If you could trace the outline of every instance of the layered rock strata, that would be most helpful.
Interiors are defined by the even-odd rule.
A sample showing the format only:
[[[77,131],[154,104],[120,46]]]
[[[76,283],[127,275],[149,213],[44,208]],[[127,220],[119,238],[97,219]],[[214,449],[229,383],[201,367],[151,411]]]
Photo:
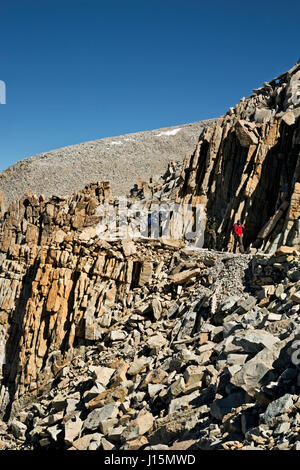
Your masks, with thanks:
[[[218,247],[229,250],[233,247],[232,225],[237,219],[241,219],[245,226],[244,242],[247,247],[258,248],[266,252],[274,252],[278,246],[285,244],[299,248],[300,224],[300,63],[297,63],[293,68],[257,90],[247,99],[243,98],[235,108],[231,108],[228,113],[203,131],[194,153],[186,158],[177,190],[177,201],[194,204],[203,204],[208,215],[215,215],[218,225]]]

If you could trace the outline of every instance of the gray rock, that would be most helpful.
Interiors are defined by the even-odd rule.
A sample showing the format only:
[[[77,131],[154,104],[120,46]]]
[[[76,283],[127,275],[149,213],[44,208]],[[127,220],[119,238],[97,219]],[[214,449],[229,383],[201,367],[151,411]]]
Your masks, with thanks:
[[[153,315],[155,319],[155,320],[159,320],[161,316],[162,310],[161,302],[157,299],[153,299],[152,303],[151,303]]]
[[[162,390],[166,387],[164,385],[160,384],[149,384],[148,387],[148,393],[150,397],[151,398],[152,398],[159,394],[161,390]]]
[[[271,349],[275,344],[280,340],[269,333],[263,330],[255,330],[251,331],[247,330],[248,331],[237,332],[233,339],[233,344],[240,347],[244,353],[256,353],[260,351],[265,348]]]
[[[281,397],[276,400],[275,400],[269,404],[265,412],[262,417],[263,421],[268,424],[272,424],[274,418],[285,412],[286,412],[290,411],[293,406],[293,395],[287,393]]]
[[[109,451],[113,450],[115,449],[115,445],[108,441],[107,439],[103,438],[102,437],[101,444],[102,450]]]
[[[171,394],[174,398],[178,396],[183,393],[184,393],[185,387],[185,382],[183,378],[184,377],[181,377],[174,382],[172,384],[169,388],[169,390]]]
[[[91,373],[94,380],[99,383],[103,386],[106,387],[115,371],[116,370],[111,368],[100,366],[90,366],[89,368]]]
[[[150,336],[147,340],[147,345],[153,353],[153,352],[157,354],[167,343],[167,341],[165,337],[160,333],[157,334],[152,336]]]
[[[79,405],[79,401],[78,399],[74,399],[70,398],[66,400],[66,414],[67,414],[75,410],[76,410],[78,403]]]
[[[130,367],[127,372],[129,376],[134,376],[138,374],[142,371],[143,371],[149,366],[150,360],[149,358],[143,356],[139,358],[136,358],[132,363]]]
[[[244,329],[240,322],[239,324],[237,321],[227,321],[225,322],[224,323],[223,330],[223,334],[224,338],[226,338],[231,335],[232,335],[238,330]]]
[[[77,439],[72,443],[72,450],[74,449],[73,448],[77,450],[97,450],[102,440],[102,435],[99,433],[94,433],[92,434],[84,435],[84,436]],[[92,443],[93,445],[91,449],[91,447]]]
[[[229,397],[214,400],[210,408],[210,412],[213,417],[219,420],[222,420],[223,416],[233,410],[233,409],[238,407],[245,403],[245,392],[237,392],[227,396]]]
[[[233,354],[228,354],[227,359],[227,363],[230,365],[240,365],[244,364],[249,355],[245,354],[237,354],[231,353]]]
[[[126,336],[127,336],[125,332],[121,330],[114,330],[110,332],[110,337],[112,341],[120,341],[125,340]]]
[[[263,309],[255,310],[259,307],[254,307],[253,310],[246,313],[241,316],[239,320],[242,325],[245,326],[250,325],[258,329],[262,327],[264,323],[264,313],[268,315],[268,311]]]
[[[290,423],[288,422],[282,422],[284,423],[279,423],[277,427],[276,427],[274,431],[274,435],[286,434],[289,431],[290,427]]]
[[[182,349],[182,350],[172,356],[169,366],[169,370],[172,372],[173,371],[179,372],[181,368],[191,360],[196,360],[197,362],[197,356],[192,352],[186,349]]]
[[[193,330],[197,316],[197,310],[196,305],[197,307],[198,302],[193,306],[185,313],[184,313],[181,327],[177,336],[178,341],[179,340],[185,338],[186,336],[190,336]]]
[[[91,412],[89,414],[87,418],[84,422],[84,424],[83,428],[86,429],[93,431],[96,431],[100,426],[101,421],[105,421],[108,419],[117,417],[118,413],[119,404],[118,402],[114,402],[107,405],[101,408],[97,408]]]
[[[259,123],[268,122],[274,113],[273,110],[266,108],[256,108],[254,118],[255,121]]]
[[[25,440],[25,434],[27,430],[27,426],[19,421],[15,419],[13,419],[13,420],[9,422],[9,429],[12,433],[17,439]]]
[[[120,426],[113,428],[109,433],[108,438],[112,441],[120,441],[122,434],[126,428],[125,426]]]
[[[109,418],[111,419],[103,420],[100,423],[100,428],[101,432],[105,435],[109,435],[112,431],[114,427],[118,424],[118,419],[116,418]]]
[[[249,311],[256,305],[257,301],[255,297],[251,296],[248,297],[248,298],[240,300],[237,303],[238,309],[236,309],[234,313],[244,313]]]
[[[233,296],[224,302],[224,303],[221,307],[221,311],[224,312],[225,312],[232,309],[236,303],[239,299],[239,296]]]
[[[261,388],[261,381],[266,374],[272,369],[272,365],[275,359],[278,357],[279,351],[274,348],[276,350],[269,350],[266,348],[261,351],[257,353],[255,357],[251,359],[243,365],[239,371],[238,371],[231,377],[230,382],[235,386],[243,388],[249,395],[254,396],[256,390]]]
[[[199,393],[200,392],[196,391],[192,393],[188,395],[187,395],[177,398],[174,399],[170,402],[168,412],[170,414],[176,411],[186,407],[188,406],[190,402],[191,402],[198,397],[199,397]]]

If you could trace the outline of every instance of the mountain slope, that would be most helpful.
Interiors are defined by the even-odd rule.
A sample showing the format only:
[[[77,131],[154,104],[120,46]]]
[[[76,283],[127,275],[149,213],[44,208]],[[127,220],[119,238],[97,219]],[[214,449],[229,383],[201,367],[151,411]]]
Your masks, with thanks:
[[[135,133],[87,142],[39,154],[21,161],[10,167],[0,175],[0,190],[4,193],[6,201],[6,208],[14,200],[19,200],[27,189],[31,189],[38,195],[42,194],[48,197],[54,195],[66,195],[81,189],[92,181],[110,181],[112,190],[114,196],[127,194],[139,177],[149,180],[151,176],[158,177],[164,173],[168,163],[172,160],[182,161],[188,152],[192,152],[204,127],[215,120],[206,120],[198,122],[144,132]]]
[[[297,449],[299,432],[299,378],[300,296],[299,239],[300,193],[299,189],[300,111],[300,64],[269,83],[203,130],[195,150],[177,165],[170,164],[164,176],[154,183],[141,185],[140,194],[129,199],[128,204],[141,203],[143,209],[158,213],[158,202],[177,202],[177,206],[203,204],[206,214],[217,216],[219,252],[187,246],[184,236],[175,239],[180,227],[174,214],[161,224],[170,224],[170,238],[141,236],[134,240],[109,236],[116,228],[116,213],[110,213],[100,232],[96,228],[100,222],[99,205],[116,208],[118,202],[111,197],[108,182],[93,182],[71,196],[44,198],[29,191],[5,211],[0,199],[0,412],[0,448],[65,449],[143,449],[149,447],[173,449],[231,449],[248,448]],[[246,222],[245,242],[253,248],[246,254],[232,254],[232,221],[239,216]],[[189,228],[196,214],[191,211]],[[118,226],[127,227],[121,217]],[[136,214],[131,205],[133,222]]]

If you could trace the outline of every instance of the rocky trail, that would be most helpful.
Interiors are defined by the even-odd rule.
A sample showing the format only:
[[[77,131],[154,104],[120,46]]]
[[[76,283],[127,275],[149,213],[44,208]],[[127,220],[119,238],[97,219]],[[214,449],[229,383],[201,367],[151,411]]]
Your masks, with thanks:
[[[273,256],[254,257],[247,255],[171,248],[158,243],[145,242],[136,246],[131,242],[116,242],[111,249],[129,253],[136,248],[147,256],[148,269],[141,270],[139,279],[127,298],[116,301],[109,313],[84,324],[85,344],[69,349],[65,357],[59,349],[49,353],[38,379],[38,390],[23,394],[13,403],[9,421],[1,423],[1,449],[131,449],[170,449],[174,450],[201,449],[298,449],[298,436],[300,429],[299,370],[293,360],[293,345],[300,337],[300,279],[299,254],[293,249],[284,248]]]

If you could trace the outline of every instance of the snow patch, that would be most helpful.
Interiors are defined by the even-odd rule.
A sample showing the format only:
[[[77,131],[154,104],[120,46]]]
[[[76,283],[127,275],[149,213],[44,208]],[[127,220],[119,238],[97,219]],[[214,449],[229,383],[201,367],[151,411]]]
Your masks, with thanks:
[[[178,129],[174,129],[169,131],[165,131],[158,134],[155,135],[157,136],[164,136],[162,135],[171,136],[175,135],[183,128],[176,128]]]
[[[124,144],[120,141],[111,141],[110,144],[113,145],[121,145]]]

